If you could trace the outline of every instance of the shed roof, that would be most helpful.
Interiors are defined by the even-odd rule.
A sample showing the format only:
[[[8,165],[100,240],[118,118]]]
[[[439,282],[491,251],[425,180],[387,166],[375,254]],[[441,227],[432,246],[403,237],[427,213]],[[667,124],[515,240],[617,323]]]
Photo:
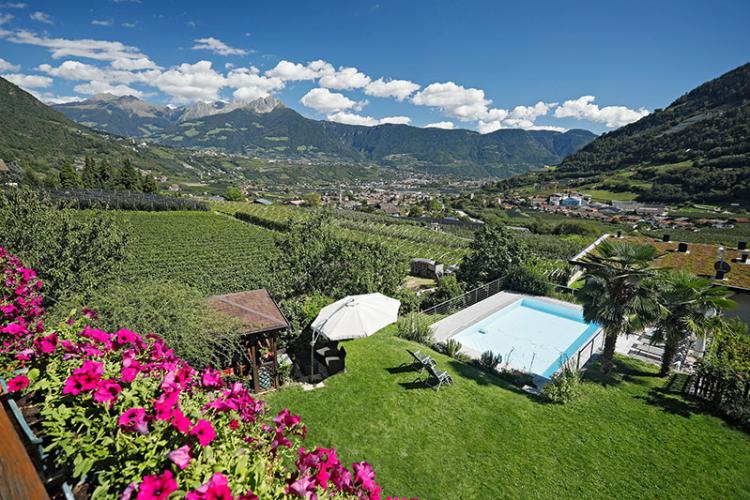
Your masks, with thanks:
[[[245,328],[245,334],[258,333],[288,328],[290,325],[279,308],[266,289],[259,289],[235,293],[208,297],[207,301],[216,310],[238,319]]]

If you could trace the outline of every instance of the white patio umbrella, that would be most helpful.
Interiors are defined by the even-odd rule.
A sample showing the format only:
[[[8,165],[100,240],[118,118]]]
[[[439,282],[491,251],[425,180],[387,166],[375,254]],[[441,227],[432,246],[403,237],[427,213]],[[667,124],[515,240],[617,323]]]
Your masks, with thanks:
[[[366,337],[397,321],[400,301],[378,293],[348,296],[323,308],[311,325],[313,333],[311,343],[311,377],[314,373],[314,347],[320,335],[324,335],[329,339],[334,341]]]

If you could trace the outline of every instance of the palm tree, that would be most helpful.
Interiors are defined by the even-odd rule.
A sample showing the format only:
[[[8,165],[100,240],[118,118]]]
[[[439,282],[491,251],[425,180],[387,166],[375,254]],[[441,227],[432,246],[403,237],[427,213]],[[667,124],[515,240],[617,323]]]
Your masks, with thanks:
[[[660,376],[668,375],[680,344],[686,339],[692,335],[704,336],[711,322],[711,315],[733,306],[734,302],[727,297],[732,294],[726,288],[714,286],[710,279],[698,277],[686,271],[676,271],[666,275],[660,288],[660,314],[655,324],[655,331],[651,342],[664,342],[664,350],[661,365]]]
[[[577,295],[583,305],[584,319],[590,323],[594,322],[602,327],[605,337],[601,368],[604,375],[610,372],[618,336],[622,334],[631,334],[656,319],[659,310],[656,293],[651,285],[657,271],[650,265],[659,256],[656,248],[650,245],[636,245],[606,240],[597,247],[595,252],[589,254],[581,261],[586,267],[584,285]]]

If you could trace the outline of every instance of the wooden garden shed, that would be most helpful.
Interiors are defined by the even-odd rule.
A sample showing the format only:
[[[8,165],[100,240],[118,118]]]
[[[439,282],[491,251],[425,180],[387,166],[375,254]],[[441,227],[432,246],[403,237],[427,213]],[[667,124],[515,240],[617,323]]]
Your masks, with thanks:
[[[239,361],[233,367],[237,375],[242,376],[251,375],[256,393],[279,386],[277,339],[278,334],[290,326],[288,321],[276,303],[265,288],[229,294],[213,296],[207,298],[208,303],[217,311],[239,320],[243,328],[243,346],[250,364],[249,368],[247,362]]]

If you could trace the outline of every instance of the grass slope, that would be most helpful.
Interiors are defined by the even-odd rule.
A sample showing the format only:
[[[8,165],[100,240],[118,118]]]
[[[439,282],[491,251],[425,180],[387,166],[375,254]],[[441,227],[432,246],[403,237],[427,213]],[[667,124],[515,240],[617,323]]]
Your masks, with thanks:
[[[275,408],[288,406],[309,424],[308,442],[337,448],[343,461],[368,460],[373,464],[386,493],[433,498],[745,498],[750,497],[750,438],[717,418],[700,413],[692,404],[662,389],[664,381],[654,376],[656,370],[629,360],[618,359],[619,380],[606,386],[594,381],[587,382],[583,398],[565,407],[536,402],[498,379],[432,352],[440,368],[448,369],[456,383],[437,392],[412,383],[416,373],[400,366],[409,360],[404,348],[418,349],[418,345],[394,337],[390,329],[369,338],[346,344],[348,372],[328,379],[325,388],[306,393],[295,387],[266,396]]]

